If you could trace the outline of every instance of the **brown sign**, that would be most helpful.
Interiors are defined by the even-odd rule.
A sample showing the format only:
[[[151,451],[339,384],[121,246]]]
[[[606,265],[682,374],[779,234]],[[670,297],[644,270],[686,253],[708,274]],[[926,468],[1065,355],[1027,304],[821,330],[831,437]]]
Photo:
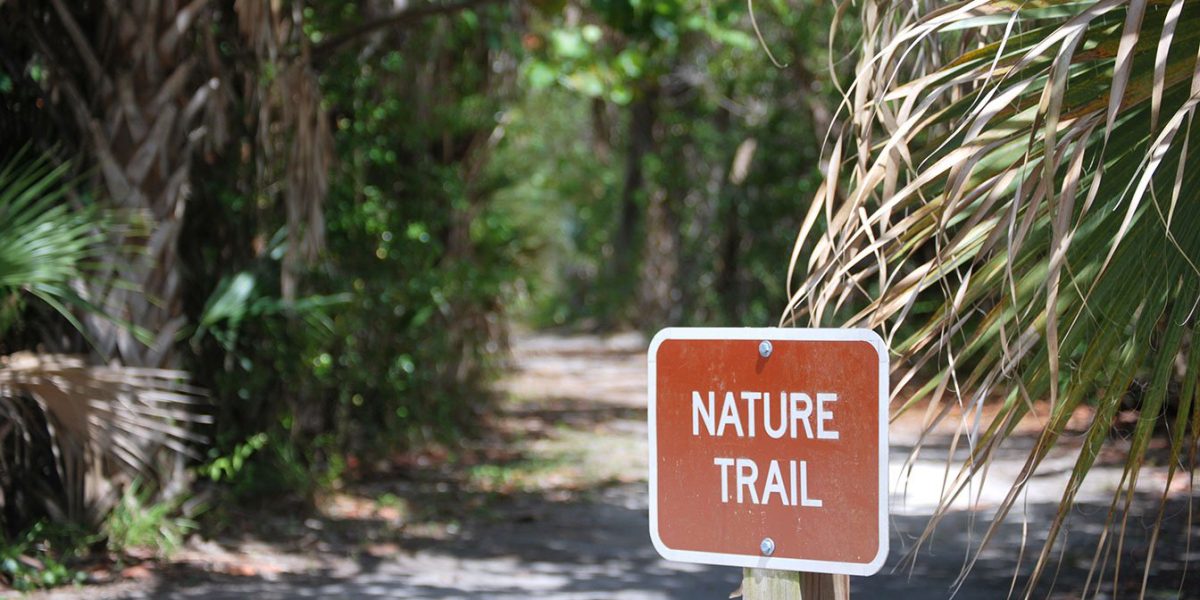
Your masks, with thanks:
[[[649,350],[650,533],[657,551],[668,560],[798,571],[870,575],[879,570],[887,555],[887,445],[888,355],[882,339],[866,329],[669,328],[657,334]]]

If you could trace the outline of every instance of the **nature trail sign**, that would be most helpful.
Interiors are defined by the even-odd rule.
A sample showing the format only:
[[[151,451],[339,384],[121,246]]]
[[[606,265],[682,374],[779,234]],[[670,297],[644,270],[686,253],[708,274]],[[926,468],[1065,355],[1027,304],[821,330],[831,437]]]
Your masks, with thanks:
[[[657,551],[668,560],[790,571],[866,575],[877,573],[887,556],[887,449],[888,353],[877,334],[863,329],[667,328],[654,337],[648,353],[650,475],[650,533]]]

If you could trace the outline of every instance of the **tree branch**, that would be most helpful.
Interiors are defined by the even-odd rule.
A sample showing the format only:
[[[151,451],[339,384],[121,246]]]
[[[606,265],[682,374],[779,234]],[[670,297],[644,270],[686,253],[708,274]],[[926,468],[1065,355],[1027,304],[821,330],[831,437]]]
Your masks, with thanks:
[[[427,4],[404,10],[394,14],[361,24],[349,30],[314,45],[311,49],[313,63],[320,62],[342,46],[363,36],[384,28],[411,25],[427,17],[452,13],[485,5],[503,2],[508,0],[460,0],[441,4]]]

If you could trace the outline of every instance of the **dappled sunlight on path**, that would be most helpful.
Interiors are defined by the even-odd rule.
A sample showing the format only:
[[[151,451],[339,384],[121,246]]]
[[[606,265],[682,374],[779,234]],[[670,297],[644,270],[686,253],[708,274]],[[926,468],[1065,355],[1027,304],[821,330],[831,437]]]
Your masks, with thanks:
[[[321,513],[308,519],[283,516],[272,542],[193,542],[182,558],[143,582],[54,593],[47,597],[152,598],[385,598],[724,599],[740,582],[740,569],[667,562],[655,554],[647,533],[645,339],[636,333],[611,336],[527,334],[516,337],[510,374],[496,386],[502,397],[489,433],[462,453],[483,458],[440,469],[417,467],[343,490],[323,503]],[[997,461],[986,482],[971,496],[978,511],[952,510],[912,564],[902,562],[926,524],[940,494],[949,438],[935,435],[909,469],[904,463],[917,439],[919,422],[904,418],[893,425],[891,553],[879,576],[852,579],[853,597],[903,599],[948,597],[965,559],[986,529],[994,508],[1021,467],[1032,438],[1019,435]],[[1006,596],[1024,539],[1026,543],[1024,573],[1040,546],[1069,472],[1070,447],[1052,455],[1018,511],[1002,527],[955,598],[971,600]],[[1119,472],[1116,467],[1100,465],[1081,493],[1082,504],[1073,515],[1053,598],[1077,597]],[[1126,597],[1141,580],[1140,561],[1157,506],[1154,485],[1161,486],[1158,470],[1147,466],[1145,490],[1137,493],[1124,553],[1137,558],[1122,574],[1122,586],[1114,595],[1109,581],[1100,598]],[[1185,559],[1200,563],[1200,555],[1183,551],[1187,525],[1165,528],[1150,586],[1156,597],[1200,598],[1200,574],[1195,574],[1181,596],[1177,586]],[[1187,518],[1187,496],[1179,493],[1167,507],[1168,518],[1181,525]],[[241,559],[246,569],[230,567]]]

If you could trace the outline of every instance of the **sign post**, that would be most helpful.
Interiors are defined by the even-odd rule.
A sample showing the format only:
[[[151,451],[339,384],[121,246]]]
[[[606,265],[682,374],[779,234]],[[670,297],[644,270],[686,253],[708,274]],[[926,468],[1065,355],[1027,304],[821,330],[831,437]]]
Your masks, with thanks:
[[[743,600],[849,600],[849,580],[847,575],[838,575],[818,573],[807,573],[745,568],[742,594]]]
[[[887,555],[887,440],[888,354],[882,339],[865,329],[667,328],[654,337],[648,353],[650,534],[656,550],[667,560],[746,567],[745,598],[848,598],[848,575],[870,575],[880,570]]]

